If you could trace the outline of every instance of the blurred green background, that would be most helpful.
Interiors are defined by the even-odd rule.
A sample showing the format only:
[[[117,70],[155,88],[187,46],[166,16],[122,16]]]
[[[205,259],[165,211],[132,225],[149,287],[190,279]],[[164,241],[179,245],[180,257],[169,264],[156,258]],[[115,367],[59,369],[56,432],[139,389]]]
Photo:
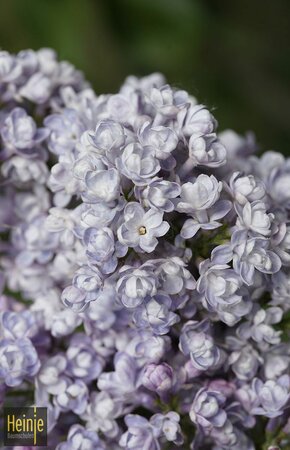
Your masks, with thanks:
[[[0,46],[10,51],[18,51],[24,48],[54,47],[62,58],[69,60],[85,72],[87,78],[98,93],[115,92],[128,74],[144,75],[154,71],[163,72],[171,84],[188,90],[215,111],[221,128],[232,128],[241,133],[254,129],[262,150],[275,149],[290,155],[290,0],[86,0],[0,0]]]

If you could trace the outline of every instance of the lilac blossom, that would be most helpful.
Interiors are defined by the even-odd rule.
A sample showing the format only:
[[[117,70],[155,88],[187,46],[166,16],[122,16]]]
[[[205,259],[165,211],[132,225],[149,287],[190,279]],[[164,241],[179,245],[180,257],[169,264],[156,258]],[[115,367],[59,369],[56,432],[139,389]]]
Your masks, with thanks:
[[[114,271],[117,265],[117,256],[124,256],[127,250],[126,246],[119,245],[119,248],[115,246],[115,242],[114,237],[112,230],[105,226],[103,229],[88,228],[84,234],[84,243],[86,247],[86,251],[87,255],[91,261],[99,266],[103,273],[110,273]],[[126,244],[123,241],[122,244]]]
[[[253,408],[252,411],[253,414],[263,415],[271,418],[276,417],[282,414],[285,407],[289,399],[289,394],[290,381],[288,375],[283,375],[276,380],[267,380],[264,384],[260,379],[256,378],[254,379],[252,384],[252,388],[255,393],[257,397],[258,406]]]
[[[27,337],[31,338],[37,333],[38,329],[37,322],[35,316],[28,309],[23,311],[17,312],[7,311],[3,312],[2,316],[3,336],[8,339],[21,339]]]
[[[17,184],[24,184],[32,181],[36,181],[42,184],[46,182],[48,174],[48,170],[46,165],[44,161],[38,160],[28,159],[23,157],[19,155],[15,155],[8,160],[4,162],[1,169],[4,177],[8,179],[12,180]]]
[[[133,356],[136,363],[138,367],[142,367],[146,363],[158,363],[170,348],[170,340],[169,336],[157,336],[152,333],[152,331],[146,330],[138,330],[132,335],[127,338],[124,343],[117,343],[117,350],[125,350],[129,355]]]
[[[67,441],[59,444],[56,448],[58,450],[81,450],[85,444],[87,450],[106,450],[104,445],[96,433],[90,430],[87,430],[82,426],[78,424],[74,424],[70,429],[67,437]]]
[[[85,195],[84,193],[82,198],[91,203],[100,202],[110,202],[118,198],[119,194],[120,186],[120,177],[116,169],[112,168],[107,170],[100,170],[96,172],[92,171],[88,171],[85,177],[85,182],[87,190]]]
[[[72,383],[68,381],[64,391],[63,391],[56,396],[54,400],[56,405],[63,411],[72,411],[76,414],[82,414],[86,408],[88,399],[88,390],[84,382],[80,380],[76,380],[76,381]]]
[[[148,390],[155,391],[160,394],[167,391],[171,389],[173,382],[173,371],[171,367],[166,363],[162,363],[158,365],[151,363],[145,367],[144,371],[141,378],[141,382]]]
[[[15,81],[21,74],[21,66],[13,55],[11,55],[6,51],[1,51],[0,54],[0,82],[3,83],[7,83]]]
[[[175,166],[175,160],[171,154],[177,146],[179,140],[176,132],[169,127],[159,126],[153,126],[149,123],[145,122],[141,129],[139,133],[139,140],[142,145],[152,147],[155,151],[155,155],[159,160],[164,161],[162,165],[166,168],[171,168]]]
[[[290,227],[289,224],[286,228],[285,233],[282,240],[281,240],[279,244],[276,248],[276,252],[280,258],[282,263],[286,266],[290,267]]]
[[[98,380],[98,388],[103,391],[107,391],[110,395],[111,394],[115,397],[130,396],[130,394],[134,393],[137,387],[137,380],[138,370],[135,359],[129,355],[123,352],[115,353],[114,361],[115,371],[111,372],[103,372],[100,376]]]
[[[154,265],[149,265],[148,263],[136,268],[125,266],[119,270],[119,275],[120,277],[118,281],[116,286],[116,290],[120,297],[122,304],[126,307],[130,308],[138,306],[143,302],[146,296],[152,296],[156,294],[157,290],[157,278],[154,272]]]
[[[215,344],[213,338],[208,334],[209,328],[209,324],[205,322],[201,323],[193,321],[189,321],[183,326],[180,337],[180,348],[183,353],[190,356],[192,363],[198,370],[207,370],[216,366],[220,360],[220,350]]]
[[[45,216],[38,216],[31,221],[15,229],[13,236],[15,246],[19,252],[17,256],[17,262],[26,266],[30,266],[34,260],[35,261],[40,264],[46,264],[53,256],[54,251],[58,244],[58,235],[51,233],[44,226]]]
[[[114,204],[110,203],[109,204],[103,203],[95,203],[90,205],[82,210],[81,217],[81,226],[85,228],[88,227],[92,227],[99,228],[108,227],[112,222],[117,215],[119,211],[123,209],[124,205],[123,199],[120,199],[120,201]]]
[[[179,316],[170,310],[172,302],[169,296],[161,294],[157,294],[157,295],[151,298],[146,299],[144,303],[135,309],[133,317],[136,326],[142,329],[150,329],[155,334],[162,335],[167,334],[171,326],[180,321]]]
[[[51,332],[52,336],[56,337],[60,337],[69,335],[82,323],[80,316],[72,310],[68,310],[67,307],[65,310],[55,313],[52,317]]]
[[[66,387],[67,378],[64,374],[67,366],[67,361],[64,355],[59,354],[55,356],[47,359],[42,365],[37,378],[37,383],[40,389],[46,393],[56,395],[64,391]]]
[[[162,122],[166,119],[176,117],[181,107],[186,103],[187,99],[187,94],[183,91],[174,91],[169,85],[165,85],[160,87],[153,87],[150,91],[150,102],[156,112],[156,117],[159,119],[157,123]]]
[[[178,183],[168,181],[156,178],[152,180],[153,181],[144,188],[136,187],[135,189],[135,193],[138,198],[144,206],[154,208],[158,210],[166,212],[170,212],[174,210],[174,200],[179,194],[180,196],[181,189]]]
[[[62,114],[54,114],[47,117],[44,122],[46,129],[50,131],[49,142],[49,147],[50,151],[58,155],[61,155],[73,150],[77,142],[85,128],[80,119],[76,111],[69,109],[62,111]]]
[[[101,157],[106,156],[107,153],[112,153],[118,150],[125,145],[126,139],[124,128],[118,122],[111,120],[101,120],[97,125],[94,132],[89,132],[88,139],[92,146],[92,150]]]
[[[282,205],[288,209],[290,208],[290,200],[289,193],[287,188],[290,178],[290,163],[288,158],[285,162],[285,159],[279,154],[273,155],[268,151],[270,161],[275,161],[275,163],[270,165],[270,169],[265,178],[265,182],[270,196],[278,205]],[[276,155],[277,155],[277,160],[274,159]]]
[[[261,363],[262,363],[262,359],[258,352],[251,344],[232,336],[228,336],[227,340],[227,345],[231,352],[228,359],[228,363],[231,367],[237,378],[241,380],[251,380],[256,374]]]
[[[233,266],[235,271],[240,275],[242,280],[248,285],[252,284],[254,280],[255,270],[257,270],[263,273],[273,274],[279,271],[281,267],[281,261],[277,254],[268,248],[271,246],[268,239],[261,237],[253,237],[248,240],[246,233],[242,230],[237,230],[232,236],[232,243],[234,255],[233,256]]]
[[[207,391],[206,389],[202,389],[197,392],[192,405],[190,412],[190,417],[193,422],[197,424],[206,429],[218,428],[223,426],[226,422],[227,418],[227,414],[222,407],[225,402],[224,396],[218,392],[214,391]]]
[[[91,396],[85,412],[82,414],[82,418],[86,421],[87,428],[92,429],[96,431],[101,431],[106,437],[113,438],[117,436],[119,432],[119,428],[116,419],[123,414],[123,406],[122,401],[116,399],[112,397],[109,393],[105,391],[98,392],[100,393],[94,392]]]
[[[204,105],[192,104],[186,111],[185,118],[184,116],[183,110],[180,114],[180,119],[183,118],[182,131],[187,136],[208,134],[212,133],[215,129],[217,124],[215,119],[209,111]]]
[[[74,177],[70,177],[71,173],[72,167],[74,163],[74,158],[71,153],[70,154],[60,155],[59,162],[52,167],[48,183],[50,190],[54,193],[54,206],[61,207],[65,207],[70,201],[73,195],[77,193],[80,188],[80,180]]]
[[[183,438],[181,428],[179,422],[181,417],[175,412],[171,411],[164,415],[160,414],[156,414],[152,417],[150,421],[152,425],[156,428],[161,428],[161,437],[162,433],[168,442],[174,442],[178,446],[183,445]]]
[[[127,430],[122,436],[119,443],[122,448],[136,450],[148,449],[149,450],[160,450],[161,448],[157,438],[159,433],[155,431],[154,427],[143,417],[135,414],[130,414],[125,417],[125,422],[128,428],[128,432]]]
[[[192,161],[194,165],[201,165],[209,167],[217,167],[225,163],[226,153],[226,149],[214,134],[201,135],[203,136],[192,134],[189,140],[189,157]]]
[[[167,258],[161,261],[157,271],[162,289],[166,292],[171,295],[178,294],[184,290],[193,290],[196,285],[195,279],[186,267],[185,262],[181,258],[175,257],[170,257],[172,258]]]
[[[261,309],[256,312],[251,321],[242,323],[237,330],[237,333],[243,340],[253,338],[256,342],[260,343],[264,342],[272,344],[279,344],[281,332],[276,330],[271,326],[280,322],[282,317],[283,313],[281,309],[277,307],[271,307],[267,309]]]
[[[158,243],[157,237],[165,235],[169,229],[169,224],[165,221],[163,221],[163,213],[150,208],[147,212],[136,202],[131,202],[126,205],[124,212],[124,223],[118,228],[118,238],[121,244],[134,248],[140,248],[140,250],[150,253],[154,250]]]
[[[52,92],[52,87],[49,78],[43,74],[38,72],[38,73],[33,74],[26,84],[20,88],[20,95],[25,98],[33,102],[41,104],[48,100]]]
[[[116,321],[116,314],[113,307],[115,300],[115,292],[113,288],[105,280],[104,285],[101,293],[98,294],[97,301],[93,301],[88,304],[88,308],[84,312],[83,316],[85,326],[88,322],[95,330],[95,328],[102,331],[109,329]]]
[[[194,236],[200,228],[205,229],[214,229],[222,225],[217,220],[221,219],[228,213],[231,208],[231,203],[225,199],[218,202],[222,188],[222,183],[217,181],[217,180],[213,175],[209,176],[202,174],[197,177],[194,183],[190,182],[185,183],[181,188],[180,200],[177,204],[177,211],[188,214],[193,219],[187,219],[182,228],[181,235],[183,238],[188,239]]]
[[[70,375],[85,382],[88,382],[95,379],[99,376],[102,371],[104,364],[103,358],[96,354],[94,350],[89,344],[90,340],[89,340],[88,336],[80,334],[75,334],[71,340],[70,345],[68,349],[66,354],[67,358],[67,368],[66,372]]]
[[[33,155],[34,149],[36,147],[48,137],[49,133],[48,129],[42,128],[38,129],[32,117],[28,116],[25,110],[17,107],[18,108],[13,109],[9,116],[5,120],[3,125],[1,128],[1,134],[5,147],[11,151],[28,156]]]
[[[229,184],[230,191],[235,201],[240,205],[244,205],[248,202],[250,203],[256,201],[262,200],[266,194],[266,190],[264,185],[262,181],[258,180],[252,175],[243,175],[239,172],[235,172],[231,177]]]
[[[139,143],[131,143],[126,146],[121,155],[116,161],[117,167],[123,175],[127,178],[131,180],[137,185],[146,185],[155,174],[160,170],[160,165],[158,161],[155,156],[155,151],[153,147],[149,146],[142,147]]]
[[[222,183],[217,180],[213,175],[209,176],[202,174],[193,183],[189,182],[182,185],[181,194],[180,196],[181,198],[177,205],[178,212],[183,212],[189,214],[195,214],[196,211],[200,211],[208,209],[214,205],[218,201],[222,187]]]
[[[247,229],[255,235],[259,235],[267,237],[271,235],[271,223],[274,217],[274,214],[267,214],[266,209],[266,205],[262,202],[257,201],[250,203],[246,202],[242,209],[237,208],[239,219],[238,217],[237,223],[238,227]]]
[[[231,326],[240,320],[240,318],[248,313],[252,306],[248,300],[249,294],[240,277],[236,274],[234,270],[230,269],[228,265],[214,264],[207,260],[200,264],[200,277],[197,283],[197,290],[200,294],[200,298],[204,306],[210,311],[215,311],[221,320]],[[216,259],[216,255],[214,255],[214,259]]]
[[[11,339],[2,339],[0,342],[0,377],[7,386],[19,386],[25,378],[35,376],[40,367],[40,362],[36,351],[30,340],[27,337],[15,340]]]

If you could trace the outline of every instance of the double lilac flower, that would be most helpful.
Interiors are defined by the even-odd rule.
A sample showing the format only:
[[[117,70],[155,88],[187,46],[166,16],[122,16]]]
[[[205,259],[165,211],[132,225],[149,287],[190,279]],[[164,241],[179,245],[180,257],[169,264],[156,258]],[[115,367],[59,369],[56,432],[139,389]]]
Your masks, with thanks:
[[[0,340],[0,379],[8,386],[19,386],[23,381],[23,380],[36,375],[40,367],[40,363],[36,349],[28,338],[22,338],[17,340],[9,339],[4,339]]]
[[[217,221],[223,217],[231,210],[231,202],[227,200],[219,200],[221,189],[222,191],[222,183],[217,181],[217,180],[213,175],[209,176],[202,174],[193,182],[188,182],[182,185],[181,190],[180,199],[177,204],[177,211],[188,214],[193,219],[187,219],[182,228],[181,232],[181,236],[186,239],[192,238],[200,228],[207,230],[214,229],[222,225]]]

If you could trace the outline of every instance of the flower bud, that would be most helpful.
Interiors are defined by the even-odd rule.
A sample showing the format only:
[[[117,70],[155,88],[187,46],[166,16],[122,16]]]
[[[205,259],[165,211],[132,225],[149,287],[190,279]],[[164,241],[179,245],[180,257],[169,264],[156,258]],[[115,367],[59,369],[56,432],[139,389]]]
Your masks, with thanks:
[[[156,364],[151,363],[146,367],[142,377],[142,384],[148,389],[152,391],[157,391],[158,393],[165,392],[171,389],[173,380],[173,371],[171,367],[166,363]]]

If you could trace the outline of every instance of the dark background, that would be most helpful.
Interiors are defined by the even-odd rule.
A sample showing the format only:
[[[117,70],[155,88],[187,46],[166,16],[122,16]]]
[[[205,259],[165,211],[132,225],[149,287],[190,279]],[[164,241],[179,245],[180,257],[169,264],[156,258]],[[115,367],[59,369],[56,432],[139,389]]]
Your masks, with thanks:
[[[274,149],[290,155],[290,0],[41,0],[0,0],[0,47],[13,52],[26,48],[52,47],[58,51],[60,58],[69,60],[85,72],[86,76],[98,93],[116,92],[126,76],[130,74],[143,75],[155,71],[163,72],[170,83],[178,87],[185,88],[213,110],[222,128],[232,128],[241,133],[253,129],[263,150]]]

